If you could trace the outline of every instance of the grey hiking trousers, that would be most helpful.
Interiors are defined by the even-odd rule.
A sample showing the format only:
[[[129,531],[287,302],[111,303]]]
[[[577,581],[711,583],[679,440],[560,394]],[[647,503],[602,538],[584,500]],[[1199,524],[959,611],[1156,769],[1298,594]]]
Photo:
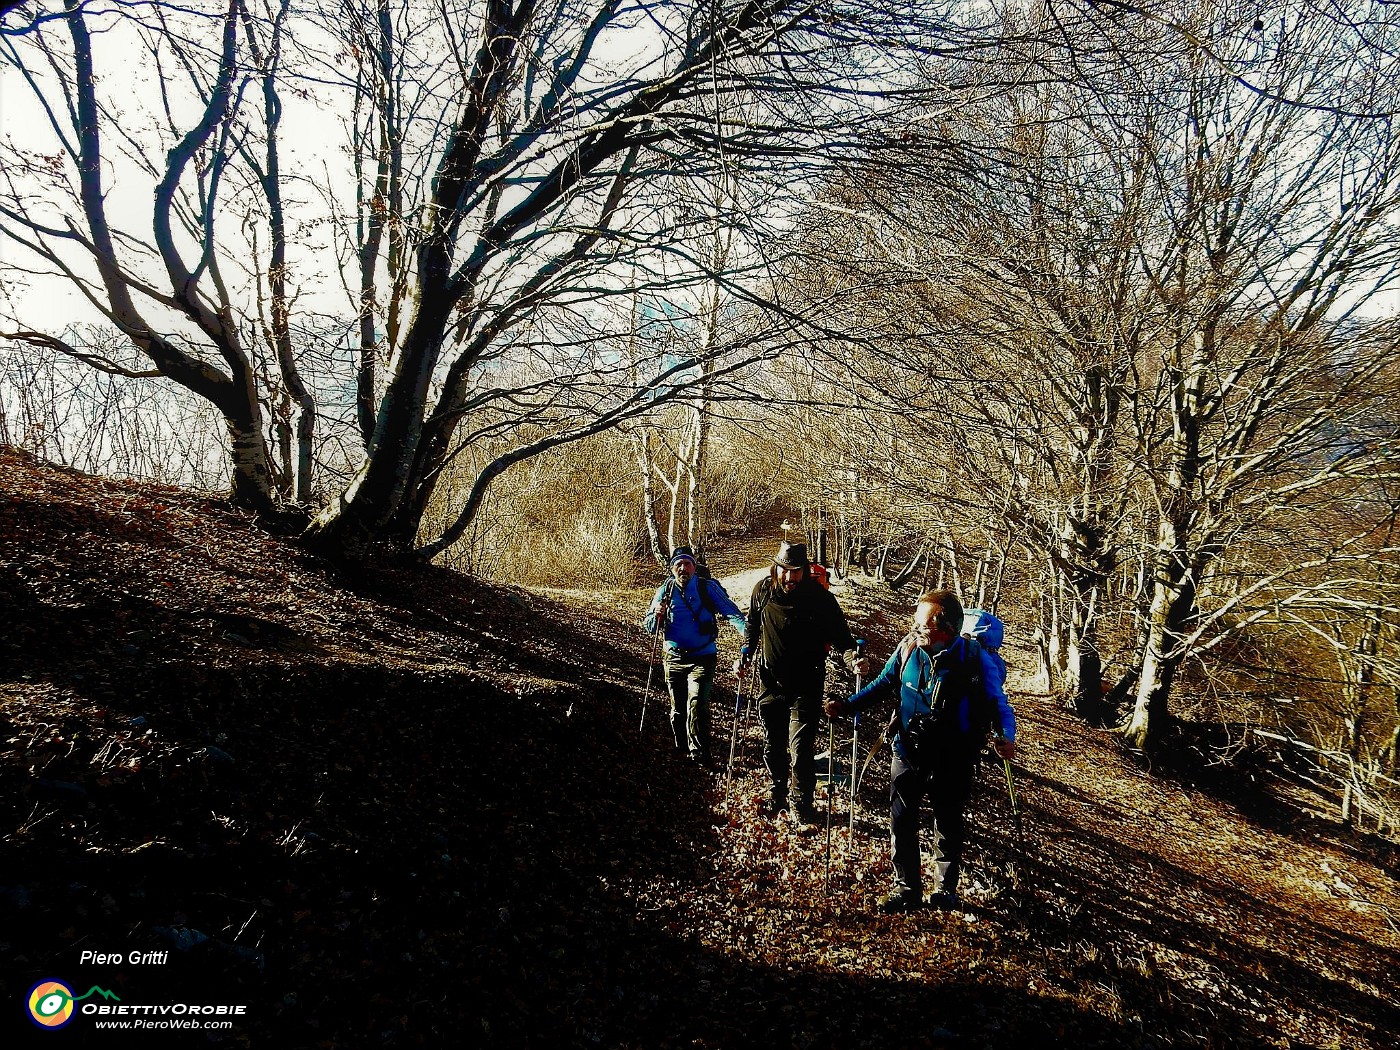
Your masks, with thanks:
[[[698,761],[708,761],[710,757],[710,708],[709,697],[715,674],[717,659],[717,653],[693,656],[669,648],[665,657],[665,670],[670,706],[670,723],[676,747]]]

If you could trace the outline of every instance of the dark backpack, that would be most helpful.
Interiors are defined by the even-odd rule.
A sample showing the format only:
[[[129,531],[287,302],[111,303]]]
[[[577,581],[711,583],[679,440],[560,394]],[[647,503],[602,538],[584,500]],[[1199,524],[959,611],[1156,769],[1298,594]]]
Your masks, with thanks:
[[[975,639],[963,638],[963,658],[951,669],[952,673],[935,685],[929,712],[916,714],[900,730],[904,756],[916,769],[927,770],[935,761],[938,739],[947,739],[943,721],[955,707],[959,698],[966,696],[969,702],[970,722],[970,737],[980,746],[991,726],[993,713],[982,684],[981,646]],[[906,636],[900,647],[900,679],[916,647],[911,636]],[[940,670],[937,657],[934,661],[934,670]],[[950,647],[940,658],[953,652]]]

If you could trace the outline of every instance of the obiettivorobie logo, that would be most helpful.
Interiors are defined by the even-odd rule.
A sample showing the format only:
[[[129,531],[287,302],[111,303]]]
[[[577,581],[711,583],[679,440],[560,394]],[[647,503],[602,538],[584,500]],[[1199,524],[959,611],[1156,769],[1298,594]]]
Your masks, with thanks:
[[[30,1018],[39,1026],[51,1029],[61,1028],[70,1022],[75,1013],[75,1004],[94,995],[100,995],[103,999],[121,1001],[115,993],[95,985],[81,996],[74,996],[70,988],[62,982],[50,979],[38,983],[29,992],[27,1003]]]
[[[124,1002],[113,992],[95,985],[82,995],[74,995],[70,986],[60,980],[48,979],[38,983],[29,992],[26,1003],[31,1021],[46,1029],[63,1028],[78,1014],[90,1017],[97,1028],[135,1029],[184,1028],[233,1028],[233,1018],[244,1018],[247,1013],[247,1005],[178,1002],[162,1004],[135,1004]]]

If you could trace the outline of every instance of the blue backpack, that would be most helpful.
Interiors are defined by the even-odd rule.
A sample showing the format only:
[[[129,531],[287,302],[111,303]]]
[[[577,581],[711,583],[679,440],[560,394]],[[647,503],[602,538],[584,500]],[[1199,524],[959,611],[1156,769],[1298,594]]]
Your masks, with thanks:
[[[983,650],[992,656],[1000,671],[1001,685],[1004,689],[1007,673],[1007,666],[999,651],[1003,643],[1005,629],[1002,621],[989,611],[978,609],[965,610],[962,632],[963,636],[977,641]]]
[[[1005,627],[1002,621],[992,613],[981,609],[965,610],[961,635],[977,640],[984,649],[998,654],[1003,643]]]

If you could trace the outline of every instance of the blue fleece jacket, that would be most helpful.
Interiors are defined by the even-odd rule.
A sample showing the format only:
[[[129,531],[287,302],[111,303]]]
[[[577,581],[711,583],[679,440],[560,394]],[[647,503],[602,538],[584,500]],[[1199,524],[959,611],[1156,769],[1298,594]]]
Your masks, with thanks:
[[[715,654],[717,630],[705,630],[714,623],[714,618],[704,606],[699,587],[708,587],[713,606],[721,616],[726,618],[742,638],[746,629],[746,619],[719,582],[712,578],[693,575],[682,589],[672,578],[658,588],[641,623],[647,633],[654,633],[658,628],[658,613],[669,602],[669,618],[665,625],[665,644],[667,651],[690,657]]]

